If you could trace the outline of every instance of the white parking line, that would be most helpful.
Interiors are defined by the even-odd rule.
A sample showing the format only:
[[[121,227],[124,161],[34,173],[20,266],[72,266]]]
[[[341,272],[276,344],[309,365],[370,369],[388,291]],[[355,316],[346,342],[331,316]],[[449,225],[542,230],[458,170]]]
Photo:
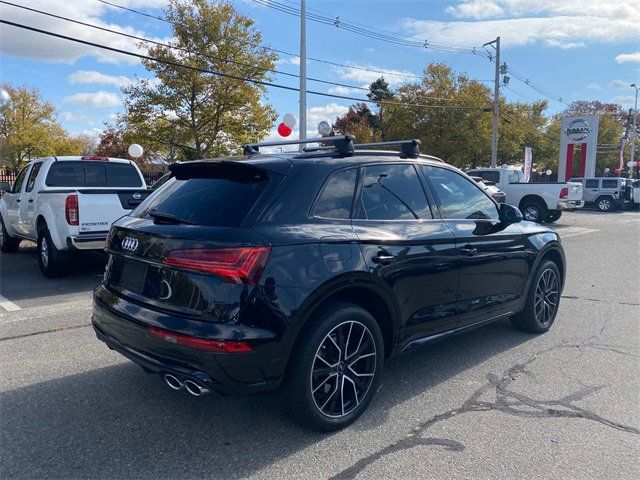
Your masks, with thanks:
[[[562,239],[592,233],[600,231],[599,229],[591,229],[580,227],[570,227],[557,231]]]
[[[4,309],[6,311],[17,311],[22,309],[17,305],[9,300],[5,297],[1,295],[0,296],[0,308]]]

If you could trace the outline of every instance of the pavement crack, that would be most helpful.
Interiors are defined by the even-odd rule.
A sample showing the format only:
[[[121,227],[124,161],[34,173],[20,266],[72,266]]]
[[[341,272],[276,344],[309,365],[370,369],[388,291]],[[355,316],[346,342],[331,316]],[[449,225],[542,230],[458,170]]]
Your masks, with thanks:
[[[617,301],[609,300],[594,298],[586,297],[582,297],[571,295],[562,295],[561,298],[571,300],[580,300],[585,301],[605,303],[617,305],[630,306],[640,306],[639,303],[623,301]]]
[[[85,324],[81,325],[78,325],[65,327],[61,327],[47,330],[43,331],[34,332],[18,335],[0,338],[0,342],[5,341],[24,338],[39,335],[51,333],[61,332],[63,331],[82,328],[86,328],[91,326],[91,324]]]
[[[500,376],[491,373],[486,376],[487,383],[478,388],[461,406],[436,415],[419,424],[409,433],[393,443],[370,454],[331,478],[335,480],[353,479],[367,467],[383,457],[402,450],[406,450],[417,446],[434,445],[442,446],[452,451],[459,452],[465,448],[462,443],[449,439],[422,438],[420,435],[435,424],[446,421],[456,416],[472,412],[498,411],[509,415],[527,418],[577,418],[596,422],[608,427],[628,433],[640,435],[639,429],[606,418],[592,411],[583,408],[573,403],[584,399],[604,389],[607,385],[587,385],[572,393],[556,399],[537,399],[511,389],[511,385],[522,375],[533,375],[526,369],[543,355],[559,349],[577,347],[597,348],[592,343],[571,345],[564,343],[536,353],[525,362],[513,365]],[[602,334],[609,322],[605,322],[598,332],[584,342],[590,342]],[[493,393],[495,396],[493,400],[482,399]]]

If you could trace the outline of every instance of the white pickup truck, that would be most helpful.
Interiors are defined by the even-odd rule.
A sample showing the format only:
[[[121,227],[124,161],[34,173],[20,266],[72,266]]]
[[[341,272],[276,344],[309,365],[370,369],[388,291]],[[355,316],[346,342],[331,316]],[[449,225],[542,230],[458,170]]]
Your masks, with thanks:
[[[114,221],[131,211],[151,193],[147,188],[143,177],[137,166],[129,160],[90,156],[76,157],[46,157],[33,160],[18,174],[12,187],[0,199],[0,251],[8,253],[17,252],[21,240],[35,241],[38,245],[40,269],[45,276],[52,277],[60,275],[64,271],[66,255],[78,250],[102,250],[110,227]]]
[[[503,167],[498,168],[489,168],[475,169],[465,172],[471,176],[475,176],[492,181],[502,190],[506,193],[506,203],[519,207],[522,212],[524,219],[540,223],[545,222],[554,222],[560,218],[563,210],[571,210],[584,207],[583,194],[583,188],[581,183],[563,182],[541,183],[524,183],[524,173],[520,170]]]

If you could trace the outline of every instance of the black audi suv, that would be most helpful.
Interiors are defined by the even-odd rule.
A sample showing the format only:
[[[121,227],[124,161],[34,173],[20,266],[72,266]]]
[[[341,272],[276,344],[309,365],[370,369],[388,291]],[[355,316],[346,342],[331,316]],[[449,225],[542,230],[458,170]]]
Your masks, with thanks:
[[[367,408],[378,387],[384,364],[393,355],[412,350],[437,339],[510,316],[515,327],[536,333],[546,332],[554,322],[564,281],[565,258],[557,233],[536,223],[524,222],[517,208],[496,202],[469,177],[435,157],[418,154],[418,141],[396,142],[401,152],[374,150],[383,144],[353,145],[353,137],[334,137],[319,148],[284,154],[260,154],[258,145],[246,146],[244,157],[172,164],[172,177],[134,210],[114,224],[107,239],[108,262],[103,281],[94,292],[93,325],[99,339],[152,373],[161,374],[169,387],[199,396],[211,390],[224,394],[247,395],[277,390],[290,413],[311,428],[328,431],[349,425]]]

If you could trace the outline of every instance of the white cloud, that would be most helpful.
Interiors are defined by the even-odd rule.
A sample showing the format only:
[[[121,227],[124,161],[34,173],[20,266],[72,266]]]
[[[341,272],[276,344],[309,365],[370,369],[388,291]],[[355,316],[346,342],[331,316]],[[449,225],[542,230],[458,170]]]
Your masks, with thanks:
[[[594,90],[601,90],[602,88],[603,87],[599,84],[594,82],[593,83],[589,83],[586,87],[587,89]]]
[[[292,57],[284,58],[279,58],[276,62],[276,64],[280,66],[291,65],[299,66],[300,64],[300,58],[298,57],[290,56]]]
[[[383,77],[392,86],[396,86],[401,83],[407,82],[415,75],[411,71],[390,69],[371,65],[365,65],[350,63],[348,65],[367,69],[365,70],[339,67],[336,69],[337,73],[342,79],[358,83],[358,86],[367,87],[378,78]],[[383,71],[388,73],[379,73]]]
[[[568,48],[577,48],[585,46],[591,42],[612,42],[636,39],[640,37],[640,17],[639,13],[640,2],[636,0],[618,0],[614,2],[607,2],[592,0],[466,0],[446,11],[457,18],[466,20],[448,22],[416,19],[410,18],[403,21],[403,28],[413,37],[420,40],[427,39],[433,43],[469,45],[479,45],[500,35],[504,46],[513,46],[540,43],[553,47]]]
[[[85,84],[94,84],[111,85],[120,88],[130,84],[134,81],[133,79],[125,76],[116,76],[103,74],[96,71],[78,70],[69,75],[68,79],[71,84],[76,84],[80,83]]]
[[[609,87],[618,89],[622,89],[631,88],[630,84],[634,82],[629,82],[617,79],[614,79],[609,85]]]
[[[98,108],[119,106],[122,105],[122,98],[116,93],[104,91],[97,91],[99,92],[87,93],[78,93],[68,96],[62,100],[66,103],[75,104],[87,107],[93,107]]]
[[[615,97],[611,99],[611,102],[614,103],[620,104],[624,106],[633,106],[635,98],[633,95],[621,95]]]
[[[635,51],[637,52],[626,53],[620,54],[615,57],[616,62],[619,63],[625,63],[640,62],[640,51]]]
[[[322,106],[312,107],[308,109],[307,118],[307,124],[308,130],[314,132],[314,137],[317,133],[317,127],[318,123],[324,120],[332,124],[334,123],[337,117],[342,115],[348,111],[348,107],[333,102]]]
[[[135,64],[140,61],[136,58],[57,38],[7,25],[0,27],[0,52],[15,57],[25,57],[50,62],[60,62],[72,64],[80,58],[86,56],[92,56],[105,63],[120,63]],[[88,27],[37,14],[4,4],[0,8],[0,16],[5,19],[17,23],[29,25],[44,30],[97,43],[106,44],[129,52],[139,52],[138,41]],[[104,21],[100,18],[108,11],[122,12],[99,2],[84,0],[80,1],[58,0],[30,0],[27,6],[102,27],[142,37],[148,37],[145,33],[133,27],[124,26]],[[162,0],[125,0],[117,2],[124,6],[132,6],[136,8],[157,7],[165,6],[166,2]]]
[[[329,94],[344,95],[348,95],[361,94],[364,93],[360,90],[355,88],[351,88],[342,86],[332,86],[327,90]]]

